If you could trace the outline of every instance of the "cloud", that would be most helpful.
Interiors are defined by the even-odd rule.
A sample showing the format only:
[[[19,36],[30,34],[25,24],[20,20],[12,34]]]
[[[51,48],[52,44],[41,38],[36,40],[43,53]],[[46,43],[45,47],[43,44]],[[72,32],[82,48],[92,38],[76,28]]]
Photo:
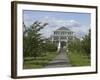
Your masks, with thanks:
[[[72,26],[77,27],[81,27],[81,24],[78,22],[74,20],[67,20],[59,19],[52,17],[52,18],[48,16],[45,16],[47,17],[42,17],[44,18],[40,19],[40,21],[49,23],[50,25],[50,27],[55,27],[53,26],[57,27],[55,26],[62,27],[60,26],[70,27],[74,27]]]
[[[74,31],[75,36],[80,37],[84,36],[88,31],[89,28],[91,28],[85,25],[83,25],[77,21],[73,19],[74,20],[70,19],[72,20],[58,19],[54,17],[46,16],[45,17],[41,17],[38,21],[45,23],[48,23],[48,26],[47,26],[39,32],[42,33],[42,36],[49,37],[54,33],[52,32],[59,28],[63,26],[70,29],[70,30]],[[30,22],[26,24],[29,24],[33,22],[37,20],[35,20],[31,22],[27,21]]]
[[[53,31],[54,31],[59,28],[63,26],[70,29],[70,30],[74,31],[74,32],[77,37],[81,37],[85,35],[88,31],[88,30],[90,27],[83,25],[77,21],[75,20],[69,20],[57,19],[53,17],[51,18],[48,16],[45,17],[41,19],[40,20],[40,21],[45,23],[46,22],[50,24],[42,30],[41,31],[42,34],[46,37],[50,37],[51,34],[52,36]]]

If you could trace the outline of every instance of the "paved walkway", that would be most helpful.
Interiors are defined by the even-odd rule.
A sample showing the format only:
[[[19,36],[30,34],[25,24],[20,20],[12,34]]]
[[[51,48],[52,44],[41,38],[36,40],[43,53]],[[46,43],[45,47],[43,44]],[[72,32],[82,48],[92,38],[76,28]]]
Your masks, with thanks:
[[[46,67],[46,68],[50,68],[63,67],[70,67],[71,66],[69,62],[68,56],[66,54],[64,50],[63,50],[51,61],[50,61]]]

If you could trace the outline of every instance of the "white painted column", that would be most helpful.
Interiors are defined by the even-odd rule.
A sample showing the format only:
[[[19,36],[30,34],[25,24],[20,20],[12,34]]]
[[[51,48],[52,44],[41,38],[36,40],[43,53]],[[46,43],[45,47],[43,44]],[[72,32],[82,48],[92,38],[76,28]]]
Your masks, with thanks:
[[[52,35],[52,44],[54,40],[54,39]]]
[[[59,52],[61,47],[60,37],[59,36],[58,48],[57,52]]]
[[[58,45],[58,49],[57,52],[59,52],[61,47],[61,42],[59,41]]]

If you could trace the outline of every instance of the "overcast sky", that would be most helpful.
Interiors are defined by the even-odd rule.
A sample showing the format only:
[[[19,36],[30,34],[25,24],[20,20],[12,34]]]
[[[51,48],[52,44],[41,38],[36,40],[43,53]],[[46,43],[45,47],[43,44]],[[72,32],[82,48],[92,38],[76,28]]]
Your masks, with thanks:
[[[77,37],[81,37],[85,35],[88,31],[89,28],[90,30],[91,19],[91,15],[88,13],[80,13],[66,12],[62,12],[46,11],[37,11],[31,10],[33,11],[29,10],[24,10],[23,13],[23,19],[26,26],[29,27],[33,22],[38,21],[45,23],[48,23],[48,27],[47,25],[43,30],[41,30],[42,35],[46,37],[50,37],[51,34],[52,36],[52,32],[57,29],[63,26],[70,29],[70,30],[74,31],[74,32]]]

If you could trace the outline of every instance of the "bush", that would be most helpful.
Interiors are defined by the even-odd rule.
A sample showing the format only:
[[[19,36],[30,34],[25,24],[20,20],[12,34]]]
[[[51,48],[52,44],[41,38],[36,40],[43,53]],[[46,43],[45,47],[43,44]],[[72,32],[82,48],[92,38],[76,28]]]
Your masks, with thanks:
[[[50,42],[48,42],[44,44],[44,47],[43,47],[46,52],[56,52],[57,50],[57,46],[54,44]]]

